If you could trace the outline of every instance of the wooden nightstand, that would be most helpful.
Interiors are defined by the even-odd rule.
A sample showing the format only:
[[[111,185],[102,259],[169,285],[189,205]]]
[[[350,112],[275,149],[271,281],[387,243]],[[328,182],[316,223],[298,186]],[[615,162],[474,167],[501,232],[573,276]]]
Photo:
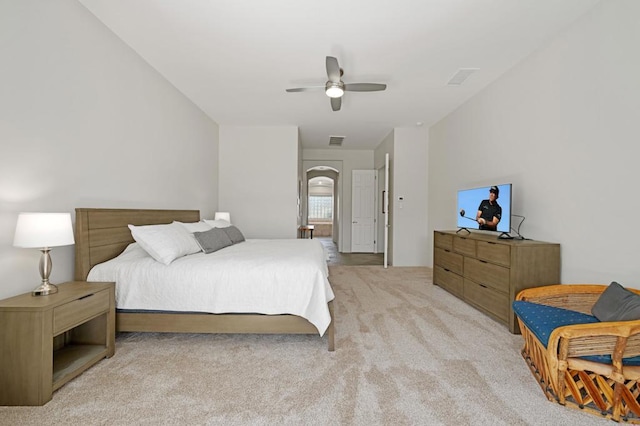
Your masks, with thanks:
[[[115,351],[115,283],[70,282],[59,285],[59,293],[43,296],[33,296],[29,293],[0,301],[0,391],[0,405],[43,405],[51,400],[53,392],[103,358],[112,356]]]

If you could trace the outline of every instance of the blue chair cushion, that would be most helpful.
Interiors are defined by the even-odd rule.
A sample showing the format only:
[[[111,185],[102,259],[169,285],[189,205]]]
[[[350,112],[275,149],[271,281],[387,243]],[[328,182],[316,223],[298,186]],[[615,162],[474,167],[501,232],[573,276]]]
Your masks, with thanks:
[[[571,310],[546,305],[523,301],[513,301],[513,307],[514,311],[527,327],[530,331],[534,333],[538,339],[546,348],[552,331],[557,328],[563,326],[576,324],[595,323],[600,321],[594,316]]]
[[[600,321],[594,316],[571,310],[523,301],[513,301],[513,309],[516,314],[526,326],[538,339],[546,349],[551,332],[558,327],[576,324],[596,323]],[[584,356],[583,359],[606,364],[611,364],[612,360],[610,355],[598,355],[596,356]],[[623,365],[640,365],[640,356],[623,359]]]

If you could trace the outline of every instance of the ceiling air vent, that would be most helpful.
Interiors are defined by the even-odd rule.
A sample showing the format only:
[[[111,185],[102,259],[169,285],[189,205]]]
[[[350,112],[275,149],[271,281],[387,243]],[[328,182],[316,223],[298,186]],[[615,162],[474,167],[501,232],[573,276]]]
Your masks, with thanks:
[[[330,146],[342,146],[343,141],[345,137],[343,136],[330,136],[329,143]]]
[[[455,74],[448,82],[447,85],[460,85],[472,74],[477,71],[478,71],[478,68],[460,68]]]

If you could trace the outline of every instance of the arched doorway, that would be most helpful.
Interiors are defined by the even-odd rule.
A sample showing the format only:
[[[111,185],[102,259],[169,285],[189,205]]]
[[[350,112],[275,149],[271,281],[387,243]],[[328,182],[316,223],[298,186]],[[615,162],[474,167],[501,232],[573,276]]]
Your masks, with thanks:
[[[306,181],[304,186],[305,192],[303,209],[304,213],[303,219],[308,224],[313,224],[315,228],[314,235],[323,236],[330,236],[334,243],[338,243],[339,237],[340,200],[339,195],[339,171],[332,167],[328,166],[313,166],[306,170]],[[310,201],[310,196],[317,197],[312,202],[317,203],[312,207],[315,209],[321,209],[313,212],[309,211],[311,206]],[[327,214],[326,207],[329,202],[331,203],[331,209],[330,214]],[[318,197],[325,197],[323,200]],[[313,217],[315,216],[325,216],[323,217]],[[323,231],[318,232],[319,228]]]
[[[308,179],[307,218],[307,223],[315,226],[314,234],[318,237],[330,237],[333,235],[334,201],[334,180],[326,176],[318,176]]]

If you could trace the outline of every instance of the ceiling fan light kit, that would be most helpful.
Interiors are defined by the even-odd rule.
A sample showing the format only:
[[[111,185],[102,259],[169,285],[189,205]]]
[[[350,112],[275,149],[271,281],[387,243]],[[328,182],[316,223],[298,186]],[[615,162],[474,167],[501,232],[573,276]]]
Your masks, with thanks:
[[[325,92],[328,97],[333,98],[338,98],[344,95],[344,83],[340,82],[334,82],[328,81],[326,84],[325,88]]]
[[[336,57],[326,56],[326,69],[328,80],[325,85],[325,94],[330,98],[332,110],[338,112],[341,108],[341,99],[345,91],[361,92],[382,91],[386,89],[386,84],[372,83],[355,83],[345,84],[341,79],[344,71],[339,66]],[[299,92],[317,89],[319,87],[303,87],[301,88],[294,88],[286,89],[287,92]]]

